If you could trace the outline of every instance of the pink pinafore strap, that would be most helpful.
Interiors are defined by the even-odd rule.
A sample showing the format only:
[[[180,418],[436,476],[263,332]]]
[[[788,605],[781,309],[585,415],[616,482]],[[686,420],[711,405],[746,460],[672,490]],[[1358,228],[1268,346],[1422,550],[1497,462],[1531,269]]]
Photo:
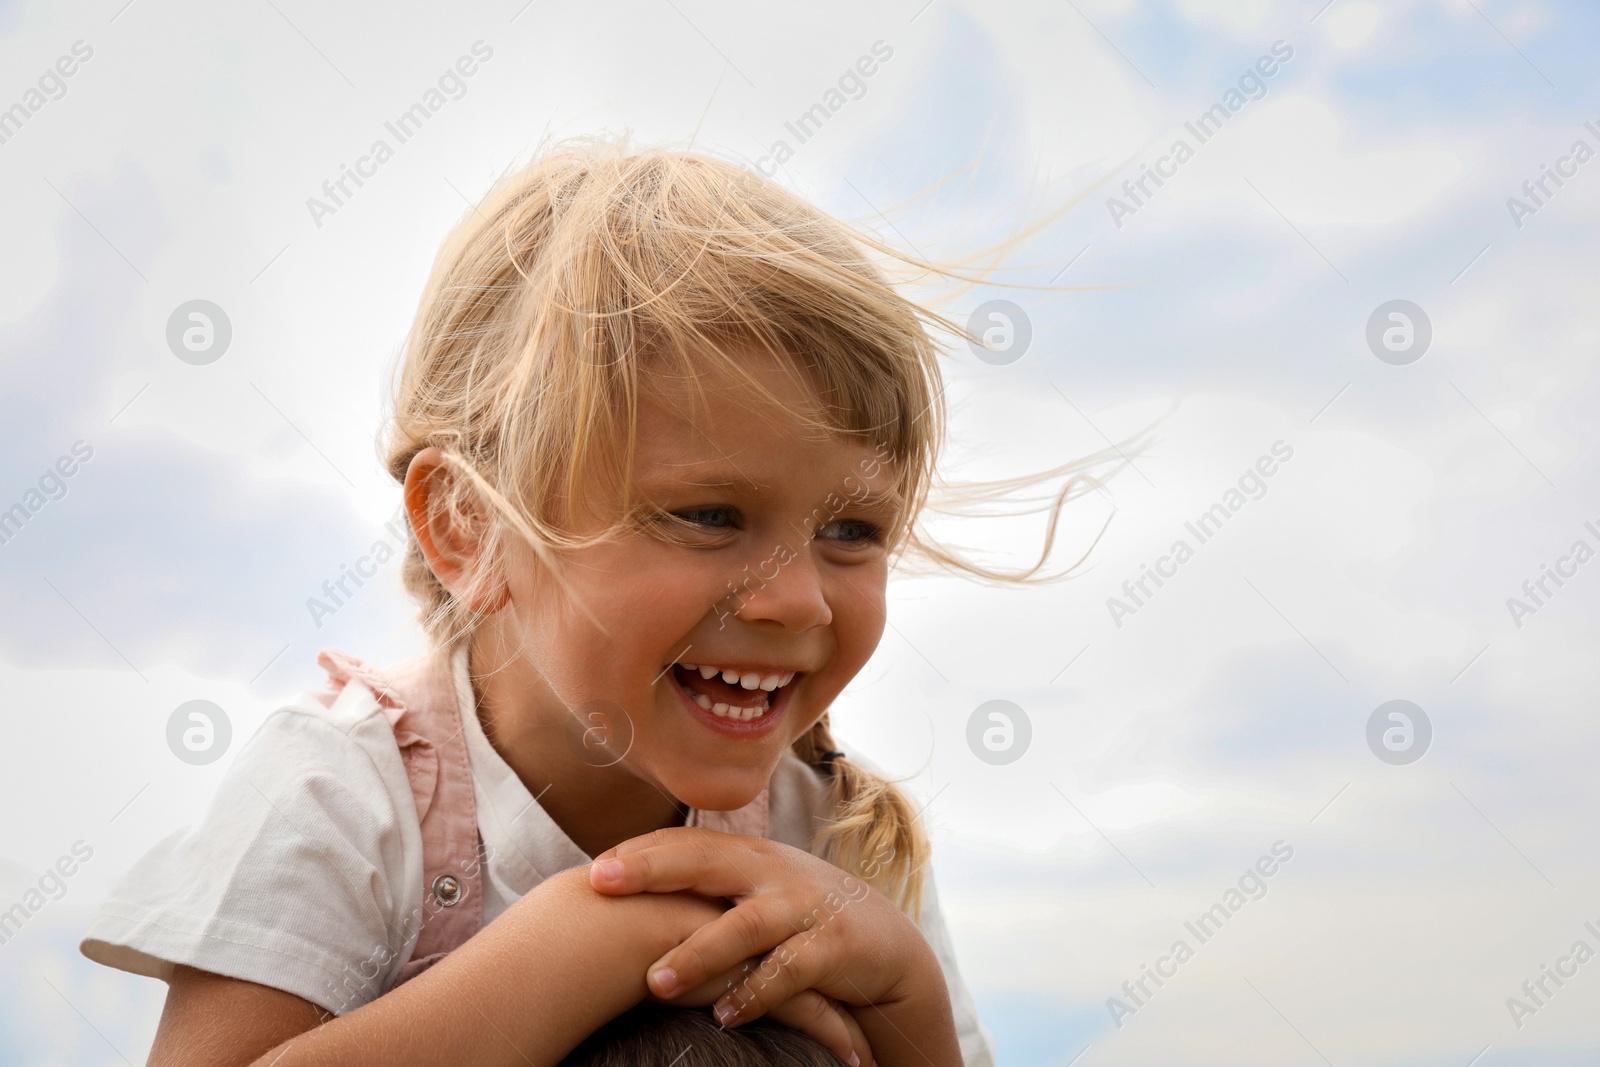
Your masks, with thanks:
[[[441,657],[424,657],[381,672],[340,650],[323,649],[317,661],[328,673],[328,691],[318,696],[329,706],[349,681],[359,681],[374,693],[391,726],[406,770],[419,819],[423,849],[423,906],[399,932],[406,936],[421,926],[409,958],[397,973],[396,986],[438,961],[477,932],[482,922],[482,877],[474,787],[459,704],[449,666]]]

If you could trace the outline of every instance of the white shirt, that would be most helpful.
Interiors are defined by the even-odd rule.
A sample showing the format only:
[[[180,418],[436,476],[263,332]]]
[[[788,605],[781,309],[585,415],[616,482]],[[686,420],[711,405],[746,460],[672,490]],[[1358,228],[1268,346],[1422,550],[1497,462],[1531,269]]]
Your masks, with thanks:
[[[422,839],[411,788],[391,727],[371,691],[353,679],[328,709],[310,694],[272,713],[234,759],[198,829],[179,830],[160,841],[122,876],[95,916],[79,950],[94,962],[168,981],[176,963],[287,991],[338,1015],[355,1009],[388,989],[415,940],[416,926],[401,919],[423,913]],[[462,715],[482,842],[482,921],[486,925],[545,878],[591,860],[550,817],[487,739],[475,713]],[[944,970],[964,1060],[968,1067],[993,1067],[992,1041],[961,978],[929,871],[919,925]],[[827,783],[788,752],[771,779],[769,837],[806,849],[826,799]],[[464,653],[451,663],[461,708],[474,707]]]

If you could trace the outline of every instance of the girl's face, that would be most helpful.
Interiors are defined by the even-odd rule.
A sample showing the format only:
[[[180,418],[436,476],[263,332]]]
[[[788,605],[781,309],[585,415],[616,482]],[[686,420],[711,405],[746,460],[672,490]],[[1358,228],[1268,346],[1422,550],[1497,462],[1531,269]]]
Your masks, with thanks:
[[[782,405],[760,403],[746,387],[706,385],[705,405],[693,407],[688,386],[653,386],[638,415],[637,494],[671,514],[600,545],[566,554],[566,588],[543,572],[525,545],[508,552],[506,576],[522,654],[541,677],[534,716],[575,716],[587,731],[585,759],[597,767],[617,763],[685,804],[711,810],[736,810],[758,795],[784,751],[808,730],[868,660],[883,631],[887,556],[883,538],[899,514],[888,452],[849,438],[824,437],[790,414],[808,399],[773,366],[757,374]]]

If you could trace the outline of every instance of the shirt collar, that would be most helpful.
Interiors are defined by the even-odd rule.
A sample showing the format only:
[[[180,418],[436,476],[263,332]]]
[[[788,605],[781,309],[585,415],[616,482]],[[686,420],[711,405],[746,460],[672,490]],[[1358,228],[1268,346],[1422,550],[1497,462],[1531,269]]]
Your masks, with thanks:
[[[587,864],[593,859],[577,846],[543,808],[512,769],[490,743],[479,720],[468,665],[468,642],[462,642],[452,655],[451,668],[473,775],[480,833],[491,848],[491,861],[501,870],[510,889],[521,895],[548,877],[566,869]]]

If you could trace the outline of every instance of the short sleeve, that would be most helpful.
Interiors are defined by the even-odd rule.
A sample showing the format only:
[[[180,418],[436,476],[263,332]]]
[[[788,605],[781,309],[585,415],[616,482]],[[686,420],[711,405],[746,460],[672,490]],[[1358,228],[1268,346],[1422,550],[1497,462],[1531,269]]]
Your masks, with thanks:
[[[331,710],[311,701],[274,712],[244,746],[226,773],[200,825],[163,838],[117,881],[80,944],[80,952],[95,962],[168,981],[176,963],[285,990],[338,1015],[356,1008],[388,988],[415,939],[417,923],[400,921],[400,915],[421,915],[421,844],[409,784],[392,733],[381,713],[349,715],[358,687],[350,687]]]
[[[956,1030],[965,1067],[994,1067],[995,1059],[992,1035],[980,1021],[975,1003],[959,971],[952,942],[940,909],[931,867],[925,872],[923,896],[919,927],[937,957],[946,980]]]

